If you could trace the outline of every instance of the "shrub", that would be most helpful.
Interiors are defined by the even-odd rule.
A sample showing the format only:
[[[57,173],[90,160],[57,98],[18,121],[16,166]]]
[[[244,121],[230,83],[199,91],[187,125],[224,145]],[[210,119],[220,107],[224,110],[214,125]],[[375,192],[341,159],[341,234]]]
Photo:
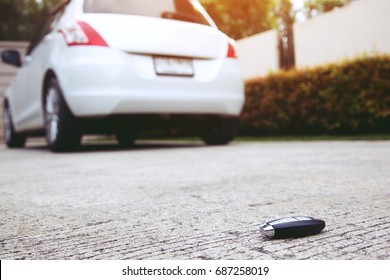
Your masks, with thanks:
[[[369,58],[360,58],[353,61],[347,61],[340,64],[333,64],[310,69],[283,71],[272,74],[264,78],[249,79],[246,84],[246,101],[242,117],[241,133],[245,135],[284,134],[343,134],[366,133],[390,133],[390,56],[378,56]]]

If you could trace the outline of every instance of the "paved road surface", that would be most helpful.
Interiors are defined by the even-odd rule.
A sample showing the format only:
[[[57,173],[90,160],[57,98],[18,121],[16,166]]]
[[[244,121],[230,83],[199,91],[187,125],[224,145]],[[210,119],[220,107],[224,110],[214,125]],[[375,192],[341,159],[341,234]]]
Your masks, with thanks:
[[[251,259],[390,259],[390,141],[360,142],[267,142],[251,143],[237,142],[225,147],[206,147],[197,142],[143,142],[130,150],[121,150],[112,145],[93,145],[71,154],[52,154],[39,144],[33,144],[23,150],[7,150],[0,145],[0,259]],[[327,226],[321,234],[307,238],[270,241],[261,236],[259,229],[261,222],[290,215],[311,215],[326,220]]]

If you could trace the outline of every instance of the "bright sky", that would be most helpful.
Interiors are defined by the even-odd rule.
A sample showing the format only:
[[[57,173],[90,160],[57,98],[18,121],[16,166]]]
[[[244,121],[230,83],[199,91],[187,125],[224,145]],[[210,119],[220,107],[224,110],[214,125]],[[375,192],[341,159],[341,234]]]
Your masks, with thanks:
[[[292,2],[294,6],[295,9],[303,7],[304,0],[292,0]]]
[[[295,11],[296,11],[302,8],[304,4],[304,1],[306,0],[291,0],[292,3]],[[305,15],[304,17],[303,13],[299,13],[297,14],[296,15],[296,21],[299,22],[303,22],[305,19]]]

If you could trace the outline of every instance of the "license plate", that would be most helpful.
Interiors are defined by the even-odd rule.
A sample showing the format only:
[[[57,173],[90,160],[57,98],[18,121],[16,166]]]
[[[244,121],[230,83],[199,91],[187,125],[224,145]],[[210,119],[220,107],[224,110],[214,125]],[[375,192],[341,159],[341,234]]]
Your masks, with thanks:
[[[157,75],[176,76],[181,76],[192,77],[194,76],[194,72],[193,61],[194,60],[186,58],[164,57],[154,57],[154,61],[155,71]]]

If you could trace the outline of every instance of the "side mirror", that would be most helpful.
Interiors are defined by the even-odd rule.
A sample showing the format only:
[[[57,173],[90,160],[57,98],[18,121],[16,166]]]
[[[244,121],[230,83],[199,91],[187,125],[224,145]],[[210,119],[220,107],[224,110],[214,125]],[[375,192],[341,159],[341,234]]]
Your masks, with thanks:
[[[22,63],[21,62],[21,57],[19,52],[15,50],[3,50],[1,53],[1,58],[4,63],[18,67],[21,67]]]

